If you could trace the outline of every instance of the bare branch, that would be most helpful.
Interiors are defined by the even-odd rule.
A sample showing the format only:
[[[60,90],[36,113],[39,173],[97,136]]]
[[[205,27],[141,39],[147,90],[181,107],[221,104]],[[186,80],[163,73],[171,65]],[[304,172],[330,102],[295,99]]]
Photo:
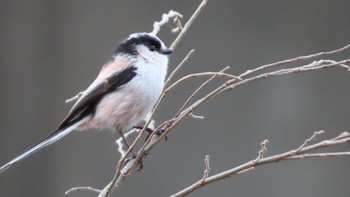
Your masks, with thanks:
[[[274,63],[261,66],[251,70],[249,70],[239,76],[240,77],[246,77],[251,74],[259,71],[269,69],[274,67],[281,66],[287,64],[293,63],[299,61],[306,60],[323,56],[338,53],[344,51],[350,48],[350,44],[347,45],[339,49],[334,50],[325,52],[321,52],[309,55],[301,56],[286,60],[280,61]]]
[[[237,174],[245,172],[253,169],[258,166],[270,163],[285,161],[293,159],[301,159],[326,157],[343,156],[350,156],[349,152],[329,153],[305,154],[311,151],[334,146],[342,144],[350,143],[350,134],[348,133],[341,134],[341,138],[337,137],[329,140],[325,140],[315,144],[307,146],[308,143],[312,141],[310,140],[320,134],[316,132],[307,140],[306,139],[307,143],[304,142],[300,147],[304,145],[304,147],[299,150],[299,148],[292,150],[276,155],[264,158],[256,159],[248,162],[241,165],[228,170],[206,178],[203,182],[203,179],[202,179],[175,194],[171,195],[171,197],[179,197],[185,196],[202,187],[207,184],[221,180],[227,178],[232,177]],[[262,148],[259,152],[259,157],[261,156],[260,152],[264,152],[266,149],[266,143],[262,143]]]
[[[337,62],[330,60],[322,60],[313,62],[313,63],[298,67],[294,68],[285,69],[281,69],[276,71],[265,73],[249,78],[245,79],[234,84],[233,83],[233,82],[228,83],[226,87],[222,87],[219,94],[228,90],[232,90],[233,89],[251,82],[263,79],[269,78],[274,76],[278,76],[290,74],[295,73],[309,72],[311,71],[318,70],[326,68],[330,68],[338,66],[342,68],[348,63],[350,62],[350,58],[345,60]],[[350,70],[348,67],[347,70]],[[329,62],[334,62],[332,63]]]
[[[238,80],[234,79],[230,80],[220,86],[202,98],[198,100],[194,103],[188,108],[184,110],[183,111],[184,115],[188,115],[188,112],[191,112],[198,107],[208,101],[225,92],[249,83],[263,79],[269,78],[275,76],[279,76],[288,74],[297,73],[308,72],[325,68],[331,68],[336,66],[340,66],[342,69],[348,63],[350,62],[350,58],[346,60],[340,61],[339,62],[335,62],[331,60],[321,60],[304,66],[293,68],[287,69],[283,69],[267,73],[265,73],[249,78],[243,79],[243,80],[236,83],[234,83]],[[243,75],[239,75],[240,78]],[[335,63],[330,63],[330,62],[334,62]]]

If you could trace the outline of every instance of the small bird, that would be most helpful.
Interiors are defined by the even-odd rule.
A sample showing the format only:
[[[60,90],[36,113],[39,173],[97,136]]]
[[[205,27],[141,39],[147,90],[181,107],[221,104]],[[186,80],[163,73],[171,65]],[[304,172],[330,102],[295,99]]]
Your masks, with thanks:
[[[164,43],[156,36],[150,33],[134,33],[117,46],[111,58],[104,64],[97,77],[77,101],[72,108],[57,130],[46,137],[0,168],[0,173],[8,169],[14,164],[31,155],[41,149],[55,142],[75,130],[84,130],[92,128],[102,129],[106,128],[118,131],[124,139],[124,133],[141,122],[152,109],[162,92],[167,71],[168,65],[168,54],[173,53],[172,49],[166,47]]]

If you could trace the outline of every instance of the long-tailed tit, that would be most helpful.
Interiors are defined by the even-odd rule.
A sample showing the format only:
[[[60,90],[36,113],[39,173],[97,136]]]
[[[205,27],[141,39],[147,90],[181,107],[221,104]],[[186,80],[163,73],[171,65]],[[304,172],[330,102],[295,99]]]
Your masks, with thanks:
[[[167,71],[168,63],[168,59],[167,55],[172,53],[171,49],[166,47],[162,41],[154,35],[147,33],[134,33],[117,46],[112,56],[109,60],[102,68],[96,79],[93,82],[84,92],[72,108],[57,130],[52,133],[42,140],[0,168],[0,173],[6,170],[14,164],[31,155],[41,149],[53,143],[75,130],[83,130],[93,128],[108,128],[116,130],[122,135],[143,120],[152,109],[162,92]]]

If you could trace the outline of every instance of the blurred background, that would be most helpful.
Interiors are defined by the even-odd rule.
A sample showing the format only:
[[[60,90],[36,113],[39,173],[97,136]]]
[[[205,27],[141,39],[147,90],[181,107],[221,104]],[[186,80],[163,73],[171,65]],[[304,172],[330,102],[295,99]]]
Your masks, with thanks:
[[[183,13],[186,22],[201,1],[170,0],[138,1],[133,0],[79,1],[64,0],[52,1],[36,0],[32,1],[2,0],[0,4],[0,100],[0,165],[4,164],[55,129],[68,112],[72,104],[65,104],[64,101],[87,87],[95,77],[104,62],[108,59],[115,45],[133,32],[150,32],[154,21],[160,20],[162,14],[172,9]],[[269,139],[267,156],[297,147],[315,131],[323,129],[327,132],[319,140],[335,136],[350,128],[349,116],[350,104],[350,75],[340,69],[326,69],[319,71],[273,78],[256,82],[227,93],[200,107],[196,114],[205,116],[204,120],[187,119],[169,136],[168,140],[161,143],[144,162],[144,170],[134,173],[112,196],[169,196],[203,177],[205,155],[210,154],[211,175],[256,158],[262,140]],[[197,51],[177,76],[177,78],[193,72],[216,71],[231,65],[230,73],[237,75],[258,66],[298,56],[336,49],[350,43],[350,1],[331,1],[325,0],[269,1],[225,0],[209,2],[171,57],[170,71],[177,65],[191,48]],[[75,186],[91,186],[100,189],[112,179],[118,157],[114,140],[119,137],[117,133],[92,131],[76,132],[47,148],[26,159],[0,175],[0,196],[63,196],[65,191]],[[212,184],[195,192],[191,196],[201,197],[220,196],[247,196],[251,197],[286,196],[348,197],[350,192],[350,158],[328,158],[283,162],[263,166],[244,174]],[[162,105],[156,119],[158,123],[172,117],[189,95],[204,79],[196,79],[177,88]],[[170,28],[164,27],[159,35],[168,46],[176,36],[170,33]],[[350,57],[350,50],[339,54],[322,58],[340,60]],[[97,196],[93,193],[85,191],[72,193],[74,197]],[[218,80],[204,91],[202,95],[214,88],[224,80]],[[349,144],[338,148],[329,150],[349,150]]]

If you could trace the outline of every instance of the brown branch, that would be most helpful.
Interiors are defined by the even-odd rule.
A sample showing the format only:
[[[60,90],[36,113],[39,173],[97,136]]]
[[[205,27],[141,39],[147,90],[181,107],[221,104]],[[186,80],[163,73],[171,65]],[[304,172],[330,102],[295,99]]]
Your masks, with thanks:
[[[210,100],[218,96],[227,91],[234,89],[252,82],[272,77],[279,76],[296,73],[300,73],[313,71],[322,69],[326,68],[330,68],[338,66],[342,68],[346,67],[346,70],[350,70],[346,64],[350,62],[350,59],[337,62],[330,60],[321,60],[307,65],[294,68],[287,69],[283,69],[271,72],[265,73],[238,81],[235,79],[230,80],[220,86],[205,96],[198,100],[186,109],[182,110],[182,114],[186,116],[201,105]],[[240,78],[243,75],[239,75]]]
[[[259,71],[265,70],[276,67],[300,61],[316,58],[327,55],[329,55],[342,52],[350,48],[350,44],[347,45],[341,48],[334,50],[325,52],[321,52],[313,54],[302,56],[297,57],[286,60],[280,61],[273,63],[264,65],[251,70],[249,70],[239,76],[240,77],[247,77],[247,76]]]
[[[219,92],[219,94],[226,91],[231,90],[238,87],[254,81],[255,81],[272,77],[279,76],[296,73],[300,73],[313,71],[322,69],[326,68],[330,68],[338,66],[342,68],[346,68],[348,72],[350,69],[346,64],[350,63],[350,59],[345,59],[347,60],[340,61],[338,62],[330,60],[324,60],[316,61],[310,64],[294,68],[285,69],[281,69],[276,71],[265,73],[249,78],[243,80],[236,83],[232,83],[235,81],[230,81],[225,84],[226,86],[222,88]],[[329,63],[332,62],[334,63]]]
[[[201,179],[190,186],[180,191],[175,194],[171,195],[171,197],[180,197],[185,196],[202,187],[205,185],[227,178],[232,177],[240,173],[248,171],[262,165],[277,162],[285,161],[289,160],[313,158],[341,156],[350,156],[349,152],[327,153],[308,154],[310,151],[322,149],[327,147],[331,147],[343,144],[350,143],[350,134],[346,132],[346,133],[341,134],[342,138],[336,138],[322,141],[318,143],[306,146],[311,140],[309,139],[316,137],[318,135],[316,131],[311,138],[305,140],[308,142],[303,144],[296,149],[292,150],[276,155],[271,156],[269,157],[263,158],[252,160],[239,166],[233,168],[223,172],[217,174],[207,178],[205,180]],[[263,150],[267,147],[263,147],[267,144],[263,143],[262,150]],[[258,158],[260,157],[260,150],[259,154]],[[300,150],[299,148],[303,146]]]

